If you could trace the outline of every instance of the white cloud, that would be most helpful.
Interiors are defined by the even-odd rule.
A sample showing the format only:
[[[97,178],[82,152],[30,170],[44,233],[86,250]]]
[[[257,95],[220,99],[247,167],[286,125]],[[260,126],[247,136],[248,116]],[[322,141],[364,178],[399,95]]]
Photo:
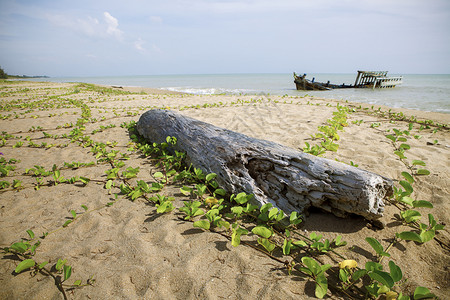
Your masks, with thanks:
[[[105,21],[107,24],[107,28],[106,32],[107,34],[115,37],[119,40],[122,40],[123,33],[118,27],[119,24],[117,18],[113,17],[110,13],[106,12],[104,12],[104,17]]]
[[[140,38],[139,38],[134,42],[134,46],[138,51],[143,52],[146,50],[143,48],[143,44],[146,43]]]
[[[59,27],[64,27],[76,32],[80,33],[89,37],[104,38],[108,38],[112,37],[120,41],[124,40],[123,39],[123,32],[118,28],[119,26],[118,20],[109,13],[104,11],[104,21],[102,22],[96,18],[89,16],[82,18],[78,18],[67,16],[68,15],[47,14],[45,18],[55,25]]]
[[[153,44],[148,49],[145,47],[144,46],[146,43],[143,39],[139,37],[134,43],[134,48],[140,52],[143,53],[153,52],[154,53],[162,53],[162,51],[157,45]]]

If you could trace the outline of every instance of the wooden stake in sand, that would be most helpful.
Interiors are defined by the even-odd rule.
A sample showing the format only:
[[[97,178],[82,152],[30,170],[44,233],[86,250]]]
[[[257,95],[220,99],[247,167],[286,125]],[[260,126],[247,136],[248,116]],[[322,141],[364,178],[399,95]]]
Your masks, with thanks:
[[[184,116],[169,110],[149,110],[141,116],[137,124],[137,131],[150,141],[160,143],[165,141],[167,136],[177,137],[177,143],[173,149],[187,154],[187,162],[207,173],[217,173],[216,181],[230,193],[244,192],[254,195],[254,201],[259,205],[270,203],[288,213],[295,211],[305,213],[309,207],[314,206],[342,217],[350,213],[360,215],[370,220],[374,220],[382,216],[384,209],[383,198],[392,195],[393,185],[391,180],[373,173],[331,160],[310,155],[269,141],[257,139]]]

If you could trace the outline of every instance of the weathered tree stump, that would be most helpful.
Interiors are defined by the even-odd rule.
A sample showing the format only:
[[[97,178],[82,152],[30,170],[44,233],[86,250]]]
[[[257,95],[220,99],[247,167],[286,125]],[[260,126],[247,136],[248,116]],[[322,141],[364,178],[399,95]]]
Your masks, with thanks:
[[[273,142],[257,139],[184,116],[169,110],[149,110],[141,116],[137,124],[137,131],[149,141],[160,143],[165,141],[167,136],[177,137],[177,143],[174,148],[187,154],[187,162],[207,173],[216,173],[218,183],[230,193],[246,192],[254,195],[255,204],[262,205],[269,202],[287,213],[294,211],[305,213],[310,206],[317,207],[342,217],[350,213],[360,215],[371,221],[382,216],[384,209],[383,199],[392,194],[393,189],[391,180],[376,174],[328,159],[318,157],[289,148]]]

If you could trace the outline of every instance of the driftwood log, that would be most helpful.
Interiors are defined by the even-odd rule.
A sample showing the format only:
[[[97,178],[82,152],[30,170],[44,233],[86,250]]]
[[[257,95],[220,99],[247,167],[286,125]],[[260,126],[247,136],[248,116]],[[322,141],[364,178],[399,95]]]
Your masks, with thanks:
[[[149,141],[160,143],[165,141],[167,136],[177,137],[177,143],[174,148],[187,154],[187,162],[207,173],[217,173],[216,181],[230,193],[238,193],[243,191],[254,196],[255,204],[262,205],[269,202],[287,213],[294,211],[305,213],[310,206],[317,207],[341,217],[350,213],[360,215],[370,220],[374,220],[382,216],[384,209],[383,199],[392,194],[392,181],[379,175],[332,160],[318,157],[289,148],[273,142],[257,139],[184,116],[169,110],[149,110],[141,116],[137,124],[137,131]]]

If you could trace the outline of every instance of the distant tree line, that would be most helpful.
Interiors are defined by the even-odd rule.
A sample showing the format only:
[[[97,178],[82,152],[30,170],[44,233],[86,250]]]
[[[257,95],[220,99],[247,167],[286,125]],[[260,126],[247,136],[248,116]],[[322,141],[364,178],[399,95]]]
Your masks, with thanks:
[[[7,79],[8,77],[7,73],[0,67],[0,78],[3,79]]]
[[[19,75],[8,75],[0,66],[0,79],[17,78],[50,78],[47,76],[37,76]]]

